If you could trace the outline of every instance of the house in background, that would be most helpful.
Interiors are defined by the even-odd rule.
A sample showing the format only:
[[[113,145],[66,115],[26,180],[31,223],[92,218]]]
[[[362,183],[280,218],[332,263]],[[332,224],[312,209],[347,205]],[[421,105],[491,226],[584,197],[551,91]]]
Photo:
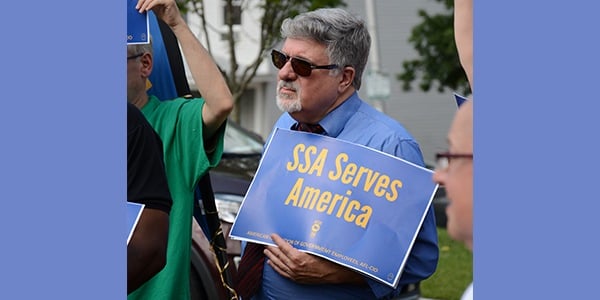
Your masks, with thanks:
[[[456,103],[450,90],[440,93],[436,91],[421,92],[416,85],[413,91],[407,92],[403,91],[395,75],[402,72],[402,61],[417,58],[416,52],[408,42],[408,38],[413,27],[420,22],[417,12],[422,9],[432,13],[444,10],[443,5],[433,0],[345,0],[348,10],[363,17],[368,23],[373,39],[373,48],[363,79],[363,85],[359,93],[361,97],[400,122],[411,132],[420,144],[426,162],[433,162],[435,153],[446,148],[446,135],[456,108]],[[257,74],[237,105],[240,124],[266,138],[269,134],[271,128],[281,113],[275,104],[276,78],[277,70],[271,63],[270,59],[266,58],[258,70]],[[259,0],[233,1],[239,9],[239,14],[235,16],[239,24],[234,26],[238,60],[241,69],[252,61],[258,52],[257,39],[260,28],[260,12],[256,7]],[[226,44],[224,18],[225,14],[224,1],[205,1],[210,47],[215,60],[223,70],[228,70],[229,58]],[[188,23],[199,39],[206,46],[205,32],[197,15],[191,13],[187,15]],[[367,77],[371,70],[373,74],[387,75],[387,81],[371,81]],[[188,72],[191,89],[195,88],[193,80]]]

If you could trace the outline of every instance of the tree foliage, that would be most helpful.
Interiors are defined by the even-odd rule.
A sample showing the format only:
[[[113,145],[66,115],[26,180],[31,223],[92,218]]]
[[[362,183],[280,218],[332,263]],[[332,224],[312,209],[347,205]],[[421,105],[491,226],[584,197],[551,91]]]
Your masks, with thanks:
[[[285,18],[292,17],[302,12],[309,11],[324,7],[333,7],[346,6],[343,0],[272,0],[250,1],[236,1],[242,3],[241,10],[249,9],[248,5],[255,5],[263,11],[260,19],[261,27],[257,41],[259,45],[259,49],[253,61],[249,65],[241,66],[238,62],[235,36],[234,31],[233,18],[234,0],[222,0],[221,2],[224,6],[226,19],[224,20],[226,31],[220,33],[226,37],[227,43],[227,49],[225,49],[229,54],[229,64],[226,69],[221,68],[223,74],[236,102],[240,99],[244,91],[255,76],[258,68],[268,53],[280,40],[280,28],[281,24]],[[204,10],[205,6],[204,0],[178,0],[181,11],[196,14],[200,17],[202,29],[206,37],[207,49],[211,50],[208,32],[210,26],[207,23],[207,17]]]
[[[446,87],[467,96],[471,91],[465,73],[460,64],[455,42],[454,37],[453,23],[454,19],[453,12],[454,0],[435,0],[444,4],[446,11],[439,14],[431,15],[423,10],[419,10],[418,13],[422,21],[412,29],[409,41],[414,47],[420,57],[413,60],[407,60],[403,61],[403,72],[397,75],[397,79],[403,82],[403,90],[407,91],[411,90],[413,81],[419,80],[419,86],[422,91],[428,91],[435,86],[438,92],[443,92]]]

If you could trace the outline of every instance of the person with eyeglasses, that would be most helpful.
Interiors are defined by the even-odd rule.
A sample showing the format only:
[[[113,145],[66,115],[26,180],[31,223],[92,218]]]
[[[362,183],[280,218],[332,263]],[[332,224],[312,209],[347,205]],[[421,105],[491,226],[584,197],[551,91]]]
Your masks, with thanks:
[[[450,150],[445,152],[436,154],[436,168],[432,179],[439,184],[444,186],[450,203],[446,208],[448,234],[454,239],[463,242],[469,250],[473,251],[473,100],[469,99],[460,105],[453,120],[448,135]],[[456,45],[461,65],[467,77],[471,89],[473,92],[473,5],[472,0],[454,0],[454,32]],[[473,282],[467,286],[460,300],[473,300]]]
[[[327,8],[304,13],[284,21],[281,28],[281,34],[284,41],[282,47],[271,52],[272,63],[278,70],[277,105],[283,112],[273,128],[300,130],[307,128],[327,136],[359,144],[402,158],[420,166],[425,166],[418,142],[400,123],[369,105],[359,97],[358,93],[369,54],[371,40],[365,21],[341,8]],[[439,253],[433,207],[427,213],[405,266],[397,288],[393,288],[369,278],[351,269],[310,254],[297,250],[276,234],[271,235],[276,246],[259,246],[248,242],[239,264],[236,290],[243,300],[252,299],[419,299],[419,282],[431,276],[436,269]],[[385,249],[372,249],[383,255],[402,255],[399,253],[387,253]]]
[[[442,153],[436,155],[437,162],[435,172],[433,176],[434,181],[445,187],[447,197],[449,200],[449,204],[446,209],[447,219],[447,230],[449,235],[454,239],[463,242],[469,250],[473,251],[473,101],[469,100],[464,102],[457,111],[448,134],[449,151]],[[467,288],[461,299],[466,300],[473,299],[473,284],[471,283]]]
[[[153,11],[157,18],[169,26],[178,41],[194,80],[202,98],[159,99],[155,96],[147,94],[148,80],[153,68],[152,44],[136,44],[127,46],[127,100],[139,108],[163,141],[165,167],[169,186],[173,200],[170,214],[169,235],[166,266],[156,275],[135,291],[128,295],[128,299],[152,299],[163,300],[190,299],[190,257],[195,187],[202,176],[218,163],[222,156],[224,134],[227,118],[233,107],[233,97],[219,69],[208,52],[198,40],[185,22],[178,8],[175,0],[138,0],[136,9],[142,12]]]

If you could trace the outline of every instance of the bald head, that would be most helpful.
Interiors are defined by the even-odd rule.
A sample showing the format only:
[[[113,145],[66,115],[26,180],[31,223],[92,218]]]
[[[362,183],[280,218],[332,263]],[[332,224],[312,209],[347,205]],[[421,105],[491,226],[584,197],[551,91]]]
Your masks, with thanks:
[[[451,151],[457,153],[472,153],[473,149],[473,101],[469,100],[464,102],[459,108],[454,117],[448,136]]]

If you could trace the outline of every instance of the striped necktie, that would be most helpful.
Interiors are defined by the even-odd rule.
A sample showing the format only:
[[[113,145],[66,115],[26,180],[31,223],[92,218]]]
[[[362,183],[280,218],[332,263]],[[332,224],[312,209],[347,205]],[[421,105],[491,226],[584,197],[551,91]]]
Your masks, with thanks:
[[[322,126],[318,124],[300,123],[296,123],[293,127],[292,125],[292,130],[302,131],[320,134],[324,133],[325,131]]]

